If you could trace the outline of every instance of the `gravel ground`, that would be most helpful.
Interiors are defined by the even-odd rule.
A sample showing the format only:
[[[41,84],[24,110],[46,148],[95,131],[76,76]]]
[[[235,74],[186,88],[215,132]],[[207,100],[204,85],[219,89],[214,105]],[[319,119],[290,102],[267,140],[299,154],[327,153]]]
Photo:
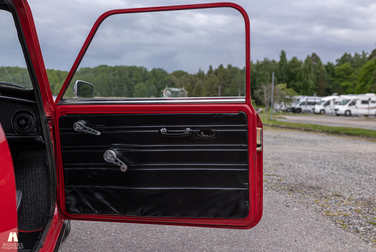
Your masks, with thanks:
[[[267,127],[264,132],[264,182],[265,188],[290,197],[295,201],[324,216],[335,223],[338,227],[356,235],[376,248],[376,142],[371,140],[330,135],[326,134],[273,128]]]

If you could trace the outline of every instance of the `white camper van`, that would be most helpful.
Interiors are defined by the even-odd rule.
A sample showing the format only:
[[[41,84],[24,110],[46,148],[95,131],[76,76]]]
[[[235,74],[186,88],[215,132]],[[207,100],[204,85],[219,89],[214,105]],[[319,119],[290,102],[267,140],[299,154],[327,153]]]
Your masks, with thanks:
[[[321,101],[321,97],[308,97],[308,96],[306,97],[301,99],[293,106],[292,107],[292,112],[296,113],[309,112],[313,112],[315,104]]]
[[[285,107],[285,111],[288,112],[292,112],[292,108],[298,104],[301,100],[307,97],[308,96],[302,96],[298,95],[300,96],[295,96],[291,99],[292,101],[285,104],[284,103]]]
[[[343,115],[347,116],[356,115],[366,115],[372,116],[370,115],[376,116],[376,95],[374,94],[364,94],[362,95],[356,95],[352,97],[347,98],[340,103],[335,109],[336,116],[337,115]]]
[[[345,97],[341,97],[334,95],[331,96],[323,97],[322,100],[317,103],[314,108],[314,113],[317,114],[333,114],[335,106],[339,104],[344,98]]]

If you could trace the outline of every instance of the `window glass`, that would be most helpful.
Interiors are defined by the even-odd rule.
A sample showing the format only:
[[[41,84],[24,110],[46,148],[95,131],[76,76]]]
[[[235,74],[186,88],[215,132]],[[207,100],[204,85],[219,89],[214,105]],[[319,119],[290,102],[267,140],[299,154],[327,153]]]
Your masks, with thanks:
[[[18,39],[18,36],[15,24],[11,13],[4,10],[0,10],[0,77],[0,86],[6,86],[16,88],[26,88],[31,89],[32,85],[25,60],[22,48]]]
[[[361,104],[364,104],[362,105],[367,104],[370,102],[367,100],[361,100]]]
[[[206,97],[227,97],[244,98],[246,89],[245,78],[245,25],[243,17],[240,12],[232,8],[211,8],[207,9],[183,10],[176,11],[121,14],[109,16],[100,26],[69,85],[64,97],[65,99],[74,98],[74,87],[77,81],[89,82],[94,88],[94,98],[109,100],[144,98],[153,99],[174,99]],[[76,97],[89,98],[76,93]],[[80,82],[76,87],[85,86]]]
[[[348,105],[351,106],[355,106],[357,101],[358,100],[354,100]]]

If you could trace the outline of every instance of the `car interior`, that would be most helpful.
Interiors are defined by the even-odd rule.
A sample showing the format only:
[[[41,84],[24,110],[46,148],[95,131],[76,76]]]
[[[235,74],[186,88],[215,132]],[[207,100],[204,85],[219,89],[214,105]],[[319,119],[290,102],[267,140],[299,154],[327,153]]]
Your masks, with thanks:
[[[47,119],[43,109],[38,87],[35,83],[32,71],[28,70],[28,57],[24,55],[24,45],[22,41],[22,34],[17,33],[18,20],[13,11],[11,4],[6,1],[0,0],[0,21],[2,25],[0,32],[5,47],[0,49],[0,105],[1,109],[0,120],[8,141],[12,156],[15,174],[17,193],[18,229],[18,240],[22,243],[19,251],[28,251],[36,249],[53,212],[55,196],[51,181],[54,176],[51,156],[52,150],[47,127]]]

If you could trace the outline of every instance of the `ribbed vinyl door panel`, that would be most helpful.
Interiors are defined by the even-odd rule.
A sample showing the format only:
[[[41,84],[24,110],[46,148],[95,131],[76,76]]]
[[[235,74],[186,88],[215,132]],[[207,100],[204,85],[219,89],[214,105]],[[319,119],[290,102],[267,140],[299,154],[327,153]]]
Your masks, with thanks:
[[[141,115],[125,114],[80,114],[66,115],[59,118],[60,136],[63,162],[66,205],[66,212],[74,214],[95,214],[141,216],[230,218],[245,218],[249,212],[248,150],[247,117],[245,113],[227,114],[216,114],[145,114]],[[128,171],[122,172],[118,166],[104,162],[103,154],[108,150],[113,150],[119,159],[128,166]],[[87,126],[101,132],[100,136],[74,131],[73,124],[79,120]],[[160,134],[163,127],[169,132],[183,132],[187,128],[191,128],[191,135],[172,136]]]

